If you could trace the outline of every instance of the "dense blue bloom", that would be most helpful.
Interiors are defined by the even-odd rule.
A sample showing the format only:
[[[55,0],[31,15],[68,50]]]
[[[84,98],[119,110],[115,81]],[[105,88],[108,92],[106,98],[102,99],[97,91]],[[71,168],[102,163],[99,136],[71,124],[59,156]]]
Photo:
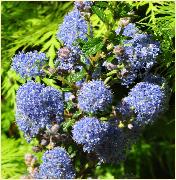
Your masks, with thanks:
[[[79,39],[85,40],[87,39],[88,27],[87,23],[81,15],[80,11],[76,8],[67,14],[64,18],[64,20],[60,27],[59,32],[58,30],[57,36],[59,40],[63,41],[64,45],[71,49],[75,52],[79,52],[79,48],[75,46],[76,40]]]
[[[88,11],[91,7],[93,4],[93,2],[91,1],[77,1],[75,2],[74,3],[75,7],[81,11]]]
[[[100,161],[99,163],[107,163],[118,164],[122,161],[125,160],[127,150],[129,149],[131,142],[127,139],[125,134],[124,133],[121,129],[116,126],[118,125],[113,125],[109,123],[106,122],[106,128],[107,126],[106,134],[101,140],[99,144],[96,146],[95,151]]]
[[[104,123],[103,123],[97,119],[93,117],[92,118],[88,117],[85,117],[83,118],[74,124],[76,125],[73,126],[72,135],[73,133],[73,138],[78,144],[82,144],[83,146],[83,150],[89,152],[94,150],[97,145],[98,144],[100,143],[103,137],[106,133],[107,129],[107,125]]]
[[[144,77],[143,82],[146,82],[156,84],[160,86],[164,86],[162,85],[166,84],[166,79],[158,75],[148,74],[148,75]]]
[[[62,47],[64,48],[59,49],[58,54],[58,58],[56,60],[55,65],[59,70],[63,70],[68,71],[73,70],[76,63],[79,58],[80,58],[78,54],[73,52],[72,50],[66,47]]]
[[[39,168],[39,172],[35,175],[37,179],[74,179],[75,177],[75,173],[72,165],[71,160],[64,148],[59,147],[55,147],[54,149],[46,151],[43,156],[42,159],[43,161]]]
[[[13,69],[23,77],[23,78],[34,77],[42,75],[45,72],[42,69],[43,66],[46,65],[46,64],[48,60],[45,54],[46,53],[40,53],[36,51],[32,52],[29,52],[25,53],[22,51],[15,55],[12,59],[12,69]]]
[[[110,90],[104,85],[103,81],[97,80],[93,80],[87,83],[84,83],[79,92],[78,97],[78,102],[79,108],[83,111],[87,112],[96,113],[101,112],[106,110],[108,106],[112,103],[112,94]]]
[[[74,96],[72,92],[65,92],[64,95],[64,100],[67,102],[72,99],[72,96]]]
[[[152,39],[151,35],[135,33],[135,30],[133,35],[125,34],[127,35],[131,37],[132,37],[132,39],[124,41],[123,50],[121,54],[114,52],[117,56],[116,57],[117,61],[115,63],[119,65],[123,65],[124,67],[121,71],[121,75],[120,79],[122,79],[122,84],[127,86],[133,82],[138,76],[142,76],[142,74],[143,70],[146,74],[149,71],[156,62],[156,58],[158,55],[160,51],[160,46],[159,42],[152,40]],[[115,49],[119,49],[119,46],[115,46]],[[125,71],[125,76],[123,72],[123,71]]]
[[[123,98],[122,103],[122,105],[119,109],[123,115],[131,116],[135,114],[135,118],[134,120],[136,124],[140,125],[144,125],[152,122],[157,118],[159,114],[165,110],[166,97],[165,92],[160,86],[152,83],[145,82],[141,82],[132,88],[127,97]]]
[[[131,142],[129,137],[129,135],[127,139],[126,133],[125,135],[122,130],[117,127],[117,124],[115,124],[108,122],[103,122],[94,117],[90,118],[91,117],[84,117],[79,121],[75,123],[72,130],[73,138],[76,142],[77,143],[83,145],[83,150],[89,152],[87,153],[94,152],[95,152],[99,161],[99,163],[113,163],[117,164],[121,161],[125,159],[126,153],[126,152],[130,146]]]
[[[122,35],[129,37],[134,37],[137,32],[138,34],[139,30],[135,25],[136,24],[130,23],[126,26],[125,26],[122,32],[123,32]],[[120,28],[116,28],[118,29],[115,31],[117,35],[119,34],[122,29],[122,27],[118,27]]]
[[[28,81],[28,82],[20,87],[17,92],[16,101],[17,106],[16,115],[16,120],[18,127],[19,125],[20,130],[22,130],[27,138],[34,137],[38,134],[40,129],[45,128],[46,126],[50,126],[53,123],[60,123],[63,119],[63,114],[64,106],[63,102],[62,93],[52,87],[45,87],[45,86],[38,83],[36,83],[32,81]]]

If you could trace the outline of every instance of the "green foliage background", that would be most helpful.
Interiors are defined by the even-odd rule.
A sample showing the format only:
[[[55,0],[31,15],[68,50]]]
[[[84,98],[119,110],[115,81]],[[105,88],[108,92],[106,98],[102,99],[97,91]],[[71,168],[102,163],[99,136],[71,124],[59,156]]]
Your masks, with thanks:
[[[21,133],[17,128],[14,115],[15,111],[15,92],[24,81],[14,72],[10,69],[11,59],[15,53],[21,50],[27,51],[36,49],[47,53],[51,67],[60,44],[56,37],[56,33],[58,26],[62,21],[64,16],[73,6],[73,2],[10,2],[2,2],[2,43],[1,48],[2,66],[1,70],[2,84],[2,114],[1,122],[2,134],[1,139],[2,157],[1,162],[2,174],[2,178],[18,178],[26,172],[26,168],[24,164],[24,153],[31,152],[32,144],[27,144]],[[175,6],[173,1],[151,2],[141,1],[139,2],[129,2],[127,7],[127,2],[116,2],[117,6],[117,13],[122,13],[124,9],[128,7],[136,12],[136,16],[135,20],[140,28],[155,35],[156,39],[160,40],[163,54],[161,59],[159,59],[159,66],[155,67],[155,71],[166,77],[169,83],[172,88],[172,92],[169,110],[153,125],[146,128],[137,144],[135,144],[129,153],[126,161],[117,166],[105,165],[96,167],[95,173],[90,176],[93,178],[174,178],[175,141],[174,136],[175,127],[174,114],[175,107],[174,96],[174,48]],[[94,27],[96,26],[95,35],[98,37],[106,31],[106,27],[101,20],[102,17],[105,21],[105,16],[99,16],[98,11],[97,15],[93,15],[91,19]],[[54,86],[55,80],[45,79],[46,84]]]

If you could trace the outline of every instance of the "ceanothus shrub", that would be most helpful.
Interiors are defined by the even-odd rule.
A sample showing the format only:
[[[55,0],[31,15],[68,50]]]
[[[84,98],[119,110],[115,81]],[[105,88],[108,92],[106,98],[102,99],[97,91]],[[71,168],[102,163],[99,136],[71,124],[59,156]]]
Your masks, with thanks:
[[[45,53],[36,51],[26,52],[21,52],[14,56],[12,60],[12,69],[27,81],[17,90],[16,99],[16,121],[17,125],[24,135],[28,142],[35,138],[33,149],[36,153],[43,151],[42,163],[30,163],[26,161],[28,168],[30,178],[47,179],[61,179],[88,178],[93,172],[97,165],[99,166],[104,163],[113,164],[118,164],[125,160],[128,152],[133,144],[139,139],[142,130],[148,125],[152,125],[165,110],[167,108],[169,97],[169,86],[164,78],[153,74],[152,70],[157,62],[158,54],[162,55],[160,48],[160,43],[147,33],[140,30],[135,23],[131,23],[129,16],[133,16],[133,13],[124,10],[123,14],[117,18],[117,23],[112,22],[111,17],[106,21],[104,10],[107,9],[112,13],[116,12],[109,9],[108,2],[95,2],[87,1],[83,2],[74,2],[74,8],[64,18],[58,30],[56,35],[61,47],[57,50],[56,57],[53,61],[54,67],[49,65],[49,61]],[[105,25],[108,31],[101,34],[97,34],[97,26],[92,26],[91,17],[98,12],[103,14],[98,16]],[[126,90],[121,92],[124,87]]]

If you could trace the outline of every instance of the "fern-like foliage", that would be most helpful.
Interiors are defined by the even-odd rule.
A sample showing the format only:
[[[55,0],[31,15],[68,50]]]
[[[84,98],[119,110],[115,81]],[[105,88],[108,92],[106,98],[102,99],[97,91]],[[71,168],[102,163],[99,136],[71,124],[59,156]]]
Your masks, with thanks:
[[[17,52],[22,50],[26,51],[30,51],[35,49],[39,51],[45,52],[49,58],[49,65],[53,67],[53,61],[60,46],[60,42],[56,39],[56,32],[58,28],[58,24],[61,23],[66,12],[68,12],[72,7],[73,2],[9,2],[2,2],[2,67],[1,71],[2,81],[2,101],[3,105],[2,110],[2,129],[5,133],[10,125],[10,123],[14,121],[14,113],[12,113],[15,106],[15,94],[20,85],[24,83],[24,80],[19,77],[15,72],[10,69],[11,59]],[[50,80],[45,78],[46,84],[54,86],[54,80]],[[10,118],[6,118],[10,115],[11,114]],[[11,111],[8,110],[11,109]]]
[[[161,44],[162,56],[158,59],[160,65],[154,71],[158,72],[167,78],[168,81],[170,81],[173,88],[172,89],[174,92],[174,83],[173,85],[175,73],[174,64],[175,59],[174,52],[174,47],[175,27],[175,3],[172,1],[139,1],[137,2],[130,2],[131,5],[138,10],[142,8],[143,9],[145,13],[145,17],[140,19],[139,20],[139,24],[142,26],[147,27],[147,28],[149,32],[154,34]]]
[[[1,139],[1,147],[2,145],[1,154],[1,168],[2,178],[5,179],[11,178],[14,179],[19,179],[19,177],[26,173],[26,167],[24,163],[24,154],[31,151],[31,145],[27,144],[23,139],[14,140],[16,139],[11,139],[7,138],[4,134]]]

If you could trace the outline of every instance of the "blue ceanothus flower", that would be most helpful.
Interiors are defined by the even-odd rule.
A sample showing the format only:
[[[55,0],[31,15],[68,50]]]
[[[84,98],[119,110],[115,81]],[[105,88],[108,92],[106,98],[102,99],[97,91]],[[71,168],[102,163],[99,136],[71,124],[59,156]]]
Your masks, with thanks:
[[[89,152],[94,150],[97,145],[98,144],[100,143],[103,137],[106,133],[107,129],[107,125],[103,123],[99,120],[96,118],[92,117],[84,117],[74,124],[72,132],[73,136],[73,140],[74,139],[76,143],[83,145],[83,150]]]
[[[66,71],[70,71],[73,70],[75,65],[77,61],[80,57],[79,54],[75,53],[70,49],[66,47],[62,47],[64,48],[59,49],[58,53],[58,57],[55,62],[55,66],[60,70]]]
[[[118,45],[114,47],[114,53],[116,54],[116,58],[117,60],[116,64],[125,66],[121,70],[121,76],[119,76],[122,80],[122,84],[127,86],[132,83],[133,83],[135,79],[139,76],[141,76],[143,71],[146,73],[151,69],[156,62],[156,58],[158,55],[160,51],[160,46],[159,42],[152,40],[152,36],[147,34],[142,34],[135,26],[135,25],[130,23],[124,28],[123,35],[133,38],[129,40],[125,40],[123,46]]]
[[[94,117],[85,117],[76,122],[73,127],[72,134],[73,134],[73,138],[77,144],[79,144],[83,145],[83,151],[86,152],[90,153],[91,152],[95,152],[99,161],[99,163],[112,163],[117,164],[121,161],[125,159],[126,153],[126,152],[129,148],[132,142],[130,138],[131,137],[135,137],[130,133],[130,137],[122,131],[122,130],[117,127],[117,124],[113,124],[109,122],[103,122]]]
[[[46,53],[40,53],[37,51],[29,52],[25,53],[22,51],[15,55],[12,59],[12,69],[13,69],[18,73],[20,74],[22,78],[34,77],[39,76],[44,74],[44,71],[42,69],[43,66],[47,64],[48,59],[45,54]]]
[[[99,80],[93,80],[87,83],[84,83],[80,90],[78,94],[78,105],[81,110],[85,112],[96,113],[100,112],[105,111],[112,102],[112,94],[110,90],[105,86],[103,81]]]
[[[135,85],[130,91],[127,97],[123,98],[121,107],[117,109],[123,114],[121,115],[130,117],[130,115],[134,117],[134,123],[138,124],[140,126],[151,123],[157,118],[159,114],[165,110],[166,102],[166,97],[165,90],[160,86],[159,85],[147,82],[141,82]]]
[[[55,147],[54,149],[46,151],[43,156],[42,158],[43,162],[42,163],[39,167],[39,171],[40,172],[36,173],[35,178],[40,179],[74,179],[75,177],[75,172],[70,158],[65,149],[60,147]]]
[[[17,92],[16,99],[16,121],[19,128],[19,129],[23,131],[25,136],[29,141],[31,139],[30,138],[34,137],[38,134],[40,129],[45,128],[47,125],[48,127],[53,123],[60,123],[63,119],[63,115],[64,105],[63,100],[62,93],[60,92],[56,89],[50,86],[46,87],[43,85],[32,81],[28,81],[28,82],[20,87]]]
[[[131,135],[128,139],[125,133],[121,129],[117,127],[117,125],[118,124],[114,125],[108,122],[105,122],[106,126],[106,134],[101,139],[100,143],[96,145],[95,149],[95,153],[96,153],[99,160],[99,163],[105,163],[118,164],[122,161],[125,160],[127,151],[129,149],[132,142],[131,140],[130,142]]]
[[[93,2],[91,1],[75,1],[74,3],[75,7],[81,11],[89,11],[90,9],[93,4]]]
[[[136,24],[130,23],[126,26],[124,26],[126,27],[122,30],[122,27],[117,28],[117,30],[115,30],[115,31],[118,36],[121,31],[122,31],[122,34],[122,35],[130,37],[134,37],[136,33],[139,33],[139,29],[134,25]]]
[[[78,49],[80,48],[76,46],[76,40],[79,39],[85,40],[87,39],[88,27],[87,23],[84,18],[83,16],[82,18],[80,11],[76,8],[75,8],[65,16],[64,19],[63,23],[61,25],[57,34],[58,39],[62,41],[64,44],[66,46],[74,52],[78,53],[80,50]]]

